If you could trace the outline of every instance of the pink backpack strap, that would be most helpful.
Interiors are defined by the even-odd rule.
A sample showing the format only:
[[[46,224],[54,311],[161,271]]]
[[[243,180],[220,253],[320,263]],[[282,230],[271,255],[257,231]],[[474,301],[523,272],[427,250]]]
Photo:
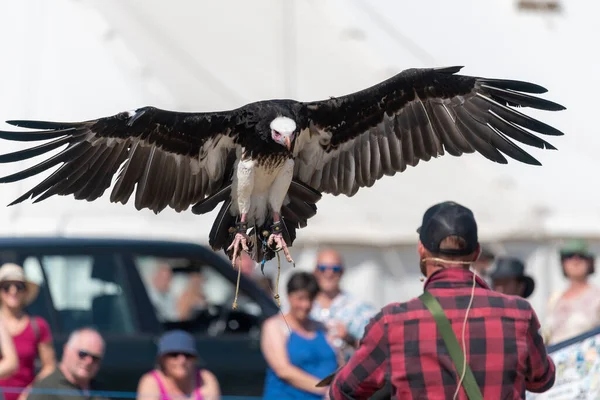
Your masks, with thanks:
[[[155,369],[153,372],[152,370],[152,375],[155,379],[156,380],[159,387],[161,397],[159,398],[162,400],[170,400],[168,394],[165,389],[158,373]]]
[[[196,390],[196,400],[203,400],[203,397],[200,391],[203,385],[203,381],[201,375],[201,369],[198,369],[197,371]]]

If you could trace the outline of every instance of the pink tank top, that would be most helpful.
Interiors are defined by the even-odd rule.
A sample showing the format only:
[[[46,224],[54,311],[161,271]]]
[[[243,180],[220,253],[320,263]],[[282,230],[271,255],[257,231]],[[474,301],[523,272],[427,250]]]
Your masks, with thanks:
[[[171,400],[170,396],[166,391],[164,386],[157,371],[152,371],[152,375],[156,380],[158,384],[160,392],[160,400]],[[200,388],[202,387],[202,378],[199,369],[197,372],[196,388],[194,391],[196,394],[195,400],[204,400],[200,392]]]

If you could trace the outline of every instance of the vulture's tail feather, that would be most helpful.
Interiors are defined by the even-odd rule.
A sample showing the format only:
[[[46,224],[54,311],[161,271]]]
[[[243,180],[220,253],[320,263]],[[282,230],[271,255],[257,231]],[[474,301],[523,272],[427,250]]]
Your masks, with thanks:
[[[310,203],[315,204],[320,200],[322,196],[320,192],[305,184],[297,180],[293,180],[290,185],[288,192],[289,196],[298,198],[298,199],[310,204]]]
[[[288,247],[292,247],[296,237],[296,230],[307,226],[307,221],[318,213],[316,203],[321,199],[321,193],[302,183],[294,180],[291,184],[287,196],[286,203],[282,207],[281,214],[283,226],[282,235]],[[213,224],[209,237],[209,244],[214,251],[223,250],[231,260],[232,251],[228,252],[226,250],[235,238],[235,225],[238,216],[231,215],[230,211],[231,203],[230,197],[232,185],[228,185],[210,197],[196,204],[192,210],[195,214],[201,214],[211,211],[220,201],[224,202]],[[268,240],[273,222],[270,216],[261,226],[253,225],[248,233],[250,253],[254,261],[259,263],[273,259],[276,255],[273,250],[262,245]]]
[[[235,225],[235,217],[229,212],[231,205],[231,201],[227,199],[223,204],[214,222],[209,235],[209,244],[214,251],[223,250],[227,249],[231,241],[228,242],[229,237],[233,241],[233,236],[229,233],[229,228]]]
[[[292,247],[296,237],[296,230],[307,226],[307,221],[317,213],[317,207],[315,203],[321,198],[321,193],[303,183],[293,180],[288,191],[288,197],[289,201],[283,206],[281,211],[283,227],[282,233],[288,247]],[[263,254],[262,247],[262,240],[266,240],[269,238],[262,235],[264,231],[269,231],[273,222],[270,217],[261,227],[254,227],[256,246],[261,248],[255,250],[257,257],[255,260],[260,263],[264,258],[267,262],[275,257],[275,252],[268,248]]]
[[[256,257],[256,262],[261,263],[263,260],[268,261],[274,258],[277,253],[267,246],[263,248],[263,241],[266,242],[270,233],[270,226],[274,223],[271,217],[260,227],[255,226],[253,229],[253,234],[251,238],[253,238],[253,252]],[[294,241],[296,237],[296,229],[292,223],[282,216],[281,221],[283,226],[282,233],[284,239],[288,247],[292,247]]]
[[[192,213],[198,215],[205,214],[212,211],[220,202],[224,201],[228,198],[230,198],[231,190],[231,183],[221,189],[213,195],[202,200],[195,204],[192,208]]]

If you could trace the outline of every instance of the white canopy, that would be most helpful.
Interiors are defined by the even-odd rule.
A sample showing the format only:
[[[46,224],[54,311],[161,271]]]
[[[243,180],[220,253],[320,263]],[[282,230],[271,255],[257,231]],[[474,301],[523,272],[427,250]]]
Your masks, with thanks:
[[[380,51],[372,42],[372,28],[366,31],[366,44],[353,26],[364,22],[346,22],[351,9],[336,1],[319,2],[225,1],[206,6],[190,2],[130,1],[105,0],[89,3],[57,2],[55,6],[42,10],[26,3],[3,4],[5,37],[12,36],[15,40],[3,43],[5,54],[13,55],[0,78],[5,89],[0,96],[0,118],[69,120],[90,119],[150,104],[167,109],[192,110],[210,110],[234,108],[254,100],[287,97],[308,100],[349,93],[372,85],[402,69],[423,64],[408,52],[385,39],[390,51]],[[435,202],[450,199],[462,202],[473,208],[481,222],[483,238],[499,238],[511,235],[533,235],[543,227],[531,190],[525,190],[516,177],[528,173],[536,179],[546,176],[549,170],[521,165],[509,176],[507,166],[493,164],[478,154],[459,158],[448,156],[408,169],[405,173],[383,179],[370,188],[361,189],[353,198],[325,196],[319,204],[319,212],[299,234],[298,241],[355,242],[377,244],[411,242],[422,211]],[[107,194],[92,204],[68,198],[53,198],[33,206],[27,203],[1,210],[8,222],[2,226],[5,233],[111,234],[172,236],[205,242],[216,212],[199,217],[187,212],[178,215],[169,209],[155,217],[148,209],[138,213],[131,203],[125,206],[109,204]],[[7,204],[42,178],[37,177],[3,187],[2,201]],[[513,73],[492,65],[485,67],[475,59],[466,73],[482,72],[510,77]],[[538,151],[534,154],[555,167],[567,152],[548,155]],[[29,160],[19,165],[3,165],[1,171],[14,172],[35,160]],[[525,70],[517,75],[539,81],[546,80]],[[4,144],[6,151],[18,148],[20,143]],[[383,62],[398,64],[393,69]],[[469,61],[467,53],[460,61]]]
[[[493,173],[500,182],[510,182],[513,193],[520,193],[521,197],[494,195],[521,204],[524,197],[529,204],[529,215],[538,222],[533,228],[536,234],[549,236],[578,235],[597,237],[600,231],[600,210],[596,205],[599,193],[592,183],[600,166],[597,151],[600,141],[592,121],[595,114],[596,92],[600,85],[600,78],[592,70],[600,61],[600,52],[588,50],[586,38],[598,36],[600,29],[595,21],[600,5],[580,0],[560,2],[562,9],[561,13],[521,11],[517,10],[517,2],[500,0],[481,2],[462,0],[447,2],[427,0],[409,4],[390,0],[375,2],[357,0],[347,10],[351,16],[348,23],[366,31],[366,43],[379,53],[388,65],[396,68],[459,65],[466,66],[461,73],[496,78],[526,80],[540,84],[549,90],[545,97],[563,104],[568,110],[559,112],[523,111],[562,130],[566,136],[547,139],[558,148],[558,152],[532,149],[531,154],[543,163],[543,167],[530,167],[514,162],[506,166],[495,165],[478,156],[464,158],[474,163],[470,166],[484,176]],[[488,202],[486,209],[501,218],[505,215],[502,209],[497,210]],[[420,166],[418,173],[426,173]],[[453,168],[455,161],[447,167]]]
[[[379,303],[398,298],[398,281],[403,280],[403,264],[410,268],[410,257],[389,247],[383,253],[372,246],[416,242],[415,230],[425,209],[435,202],[451,199],[472,207],[480,223],[482,241],[575,234],[597,236],[600,229],[600,210],[596,206],[593,175],[599,166],[595,151],[599,141],[590,122],[595,114],[594,92],[600,78],[589,68],[598,63],[599,53],[578,45],[599,33],[595,18],[598,4],[576,0],[564,4],[564,13],[551,19],[517,12],[513,2],[497,1],[478,2],[459,0],[447,3],[429,0],[407,4],[390,0],[377,2],[335,0],[279,2],[273,0],[204,2],[143,0],[101,0],[86,2],[58,0],[51,3],[9,2],[0,4],[0,32],[5,39],[0,44],[3,57],[0,73],[0,120],[17,119],[81,120],[95,118],[146,105],[185,111],[235,108],[253,100],[288,97],[309,100],[341,95],[368,87],[407,67],[465,65],[464,74],[527,80],[546,86],[550,91],[547,97],[565,105],[569,109],[558,113],[524,111],[562,129],[567,136],[549,139],[560,151],[530,150],[545,166],[533,167],[515,162],[504,165],[493,164],[476,153],[458,158],[447,156],[385,178],[351,198],[323,196],[318,213],[298,235],[295,260],[309,260],[316,244],[330,243],[352,244],[359,253],[348,265],[366,265],[346,281],[356,289],[368,274],[380,276],[364,294]],[[136,236],[182,239],[206,243],[216,210],[204,217],[167,210],[157,216],[148,210],[136,211],[131,201],[127,206],[108,203],[108,192],[94,204],[56,196],[34,206],[28,202],[8,208],[0,207],[0,235],[44,234]],[[8,204],[48,174],[1,187],[0,204]],[[23,163],[0,165],[1,175],[13,173],[42,159],[38,157]],[[25,147],[3,141],[2,153]],[[377,286],[392,275],[387,294]]]

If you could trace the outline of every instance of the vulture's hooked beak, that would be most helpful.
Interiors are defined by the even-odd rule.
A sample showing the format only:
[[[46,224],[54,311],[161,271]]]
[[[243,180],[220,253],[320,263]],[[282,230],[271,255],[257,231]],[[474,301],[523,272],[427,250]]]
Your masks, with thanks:
[[[288,150],[289,152],[291,149],[291,142],[290,138],[286,136],[284,139],[284,144],[285,146]]]

